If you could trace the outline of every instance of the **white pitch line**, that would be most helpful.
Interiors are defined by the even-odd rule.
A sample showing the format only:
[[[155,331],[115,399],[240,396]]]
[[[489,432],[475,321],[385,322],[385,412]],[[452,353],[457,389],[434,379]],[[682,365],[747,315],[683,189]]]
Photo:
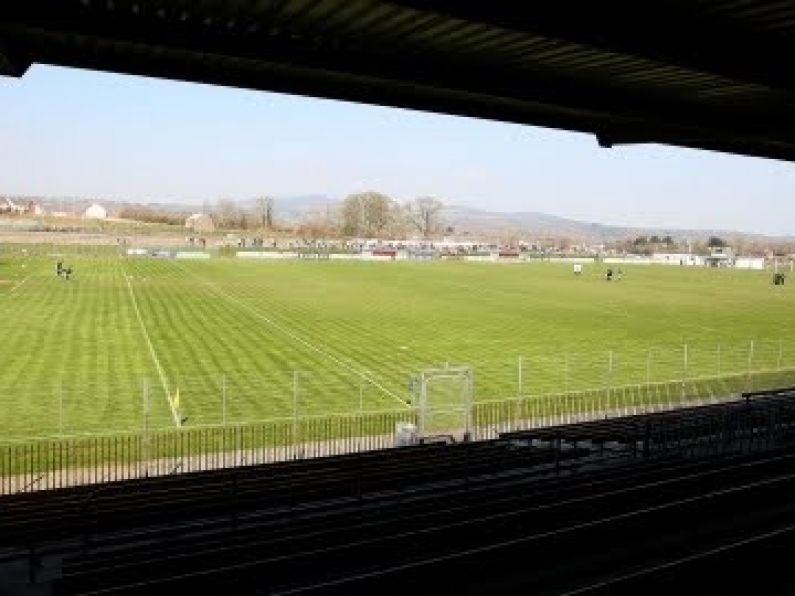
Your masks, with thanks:
[[[32,274],[28,274],[28,275],[18,282],[10,289],[8,293],[9,295],[14,292],[18,289],[30,278]]]
[[[179,265],[179,268],[208,286],[217,294],[265,322],[297,342],[327,358],[339,366],[358,376],[380,390],[385,394],[399,402],[406,408],[411,408],[402,398],[361,371],[356,369],[335,356],[319,347],[279,324],[256,308],[244,302],[210,282]]]
[[[124,277],[126,282],[135,312],[151,356],[159,375],[161,383],[165,392],[166,398],[176,426],[181,426],[179,417],[173,405],[165,374],[152,343],[147,329],[140,312],[133,288],[125,271],[123,270]]]

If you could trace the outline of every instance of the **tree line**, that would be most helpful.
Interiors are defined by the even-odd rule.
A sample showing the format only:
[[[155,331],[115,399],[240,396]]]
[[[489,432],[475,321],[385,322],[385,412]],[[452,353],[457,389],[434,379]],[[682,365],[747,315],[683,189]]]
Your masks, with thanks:
[[[372,191],[350,194],[340,203],[308,210],[291,225],[277,223],[277,203],[272,197],[262,197],[255,200],[252,208],[246,208],[232,200],[222,199],[209,209],[205,208],[218,229],[253,230],[278,230],[292,231],[307,237],[334,237],[401,238],[418,235],[424,238],[430,238],[445,231],[443,216],[444,204],[438,199],[431,197],[421,197],[402,203],[383,193]]]
[[[323,209],[309,210],[293,222],[277,221],[277,206],[274,197],[261,196],[248,205],[229,199],[222,199],[211,205],[205,204],[203,212],[211,217],[216,228],[224,230],[252,230],[293,232],[307,237],[388,238],[404,238],[408,236],[420,236],[428,239],[446,230],[443,219],[444,204],[434,197],[422,197],[402,203],[383,193],[372,191],[350,194],[342,202],[327,206]],[[150,223],[180,225],[189,214],[156,210],[144,205],[127,205],[118,212],[119,217]]]
[[[442,202],[432,197],[422,197],[402,204],[387,195],[372,191],[349,195],[342,203],[337,224],[343,236],[352,237],[385,237],[398,238],[408,235],[419,235],[425,238],[429,238],[443,231],[442,213],[444,206]]]

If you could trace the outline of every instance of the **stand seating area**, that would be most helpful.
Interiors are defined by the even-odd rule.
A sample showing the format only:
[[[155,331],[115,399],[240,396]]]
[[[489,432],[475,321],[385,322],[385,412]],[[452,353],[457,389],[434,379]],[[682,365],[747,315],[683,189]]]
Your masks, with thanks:
[[[766,589],[791,585],[795,572],[782,560],[795,540],[795,389],[748,395],[737,401],[697,408],[510,433],[490,442],[423,445],[398,449],[16,495],[0,499],[0,594],[106,594],[201,593],[248,594],[390,594],[399,592],[485,594],[636,594],[645,589],[749,591],[764,577]]]

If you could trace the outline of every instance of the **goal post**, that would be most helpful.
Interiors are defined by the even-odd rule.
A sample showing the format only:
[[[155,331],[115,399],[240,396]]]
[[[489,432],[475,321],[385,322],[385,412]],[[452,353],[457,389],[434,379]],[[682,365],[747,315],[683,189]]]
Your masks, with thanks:
[[[419,372],[419,404],[419,436],[424,437],[447,435],[452,436],[457,440],[466,440],[471,436],[472,426],[472,411],[474,384],[472,368],[464,366],[450,366],[442,368],[429,369]]]

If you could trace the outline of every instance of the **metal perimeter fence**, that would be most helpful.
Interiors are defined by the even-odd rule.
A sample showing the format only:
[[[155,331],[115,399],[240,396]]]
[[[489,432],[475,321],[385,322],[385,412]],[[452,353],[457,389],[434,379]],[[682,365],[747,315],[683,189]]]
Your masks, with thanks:
[[[451,355],[450,362],[429,362],[426,358],[401,349],[391,360],[366,368],[342,369],[334,363],[306,370],[227,371],[217,376],[171,372],[168,377],[132,379],[130,374],[95,376],[62,371],[58,374],[19,376],[0,384],[0,445],[5,442],[90,434],[108,435],[136,430],[167,430],[176,426],[232,426],[275,419],[312,418],[332,413],[365,414],[419,406],[422,396],[422,376],[429,365],[445,376],[462,364],[472,369],[470,400],[481,403],[555,394],[574,394],[596,390],[609,394],[626,386],[662,384],[718,377],[747,378],[746,391],[752,391],[757,373],[795,368],[795,339],[758,339],[718,343],[704,339],[675,345],[627,348],[620,350],[596,349],[585,343],[578,350],[561,351],[537,345],[536,349],[510,354],[500,350],[478,350],[477,358]],[[460,379],[442,383],[434,379],[429,411],[461,397],[458,386]],[[724,393],[730,389],[716,386],[715,391]]]
[[[391,448],[405,443],[402,429],[422,427],[421,408],[413,407],[401,410],[303,417],[246,424],[189,427],[167,430],[147,430],[103,436],[79,436],[16,442],[0,445],[0,495],[155,476],[184,473]],[[484,440],[497,437],[502,432],[665,410],[736,399],[743,391],[772,389],[795,385],[795,367],[777,370],[604,387],[597,389],[531,395],[504,400],[469,403],[469,415],[461,418],[461,404],[449,402],[450,427],[444,425],[444,401],[435,412],[434,434],[458,439]]]

